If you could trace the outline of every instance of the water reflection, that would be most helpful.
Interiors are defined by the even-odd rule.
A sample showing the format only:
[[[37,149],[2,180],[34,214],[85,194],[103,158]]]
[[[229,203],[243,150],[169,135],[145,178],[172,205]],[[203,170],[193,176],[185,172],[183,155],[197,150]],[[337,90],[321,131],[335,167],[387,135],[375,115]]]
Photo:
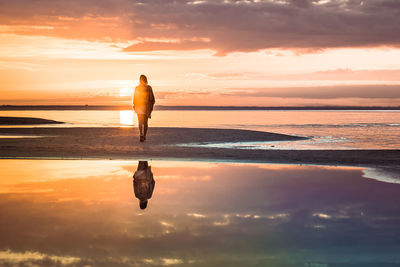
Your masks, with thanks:
[[[132,126],[133,124],[134,114],[132,110],[121,110],[120,112],[119,110],[120,125],[123,126]]]
[[[253,164],[155,161],[151,163],[151,171],[157,179],[157,189],[151,199],[151,206],[144,212],[138,208],[137,200],[132,191],[132,175],[150,165],[134,161],[82,161],[2,160],[0,166],[0,266],[158,266],[162,265],[191,266],[396,266],[400,260],[400,205],[400,184],[392,184],[363,177],[364,168]]]
[[[144,209],[147,207],[148,201],[152,196],[155,184],[152,171],[151,170],[151,166],[148,165],[148,161],[140,161],[139,160],[137,169],[135,172],[133,176],[133,185],[135,196],[139,199],[139,203],[140,209]]]

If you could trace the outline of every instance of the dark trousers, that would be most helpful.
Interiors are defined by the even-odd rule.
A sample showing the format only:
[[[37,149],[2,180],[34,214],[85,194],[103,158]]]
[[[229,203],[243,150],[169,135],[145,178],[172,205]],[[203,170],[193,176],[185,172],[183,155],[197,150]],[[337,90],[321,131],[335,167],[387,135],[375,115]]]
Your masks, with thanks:
[[[144,114],[137,114],[139,123],[139,126],[140,136],[146,136],[148,128],[148,116]]]

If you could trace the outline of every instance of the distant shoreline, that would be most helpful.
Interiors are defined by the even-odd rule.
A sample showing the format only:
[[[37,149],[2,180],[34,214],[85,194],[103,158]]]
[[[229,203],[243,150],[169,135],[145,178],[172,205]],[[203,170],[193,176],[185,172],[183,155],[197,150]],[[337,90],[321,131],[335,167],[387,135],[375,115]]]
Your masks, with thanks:
[[[281,111],[293,111],[322,110],[331,110],[335,111],[348,110],[354,110],[358,111],[367,110],[400,110],[400,106],[393,107],[389,106],[297,106],[281,106],[277,107],[263,106],[170,106],[156,105],[154,110],[163,110],[200,111],[205,110],[216,111],[233,110],[231,111],[250,110]],[[123,106],[101,105],[0,105],[0,111],[25,110],[128,110],[132,109],[132,106]]]

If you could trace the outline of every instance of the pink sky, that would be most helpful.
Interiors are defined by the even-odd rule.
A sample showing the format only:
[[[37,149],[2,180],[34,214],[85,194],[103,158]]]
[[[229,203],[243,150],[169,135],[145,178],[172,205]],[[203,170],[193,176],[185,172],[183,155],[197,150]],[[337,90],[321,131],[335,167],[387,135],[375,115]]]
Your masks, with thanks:
[[[112,0],[99,1],[89,0],[52,1],[0,0],[0,104],[88,104],[114,105],[130,103],[132,90],[136,85],[140,74],[146,74],[154,90],[158,105],[234,105],[257,106],[331,105],[400,105],[400,2],[391,0],[300,0],[188,1],[152,0],[146,1]]]

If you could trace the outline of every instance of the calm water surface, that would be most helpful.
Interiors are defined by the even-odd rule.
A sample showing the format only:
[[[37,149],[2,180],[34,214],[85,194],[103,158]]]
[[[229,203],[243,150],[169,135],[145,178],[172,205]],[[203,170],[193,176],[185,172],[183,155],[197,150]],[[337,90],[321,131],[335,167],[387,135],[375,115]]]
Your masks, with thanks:
[[[0,266],[140,266],[375,266],[398,266],[400,262],[400,185],[397,180],[387,180],[375,170],[359,168],[285,165],[150,161],[155,182],[153,195],[146,210],[140,210],[133,192],[132,176],[138,165],[138,161],[62,160],[0,160]]]
[[[400,149],[400,111],[154,111],[149,126],[182,127],[225,128],[246,129],[275,132],[279,133],[311,137],[312,139],[307,141],[273,144],[268,143],[242,144],[232,144],[228,147],[240,148],[271,149]],[[67,125],[57,125],[52,127],[90,127],[99,126],[104,127],[115,126],[133,127],[138,123],[134,112],[126,109],[125,111],[0,111],[0,116],[24,116],[50,119],[67,122]]]

